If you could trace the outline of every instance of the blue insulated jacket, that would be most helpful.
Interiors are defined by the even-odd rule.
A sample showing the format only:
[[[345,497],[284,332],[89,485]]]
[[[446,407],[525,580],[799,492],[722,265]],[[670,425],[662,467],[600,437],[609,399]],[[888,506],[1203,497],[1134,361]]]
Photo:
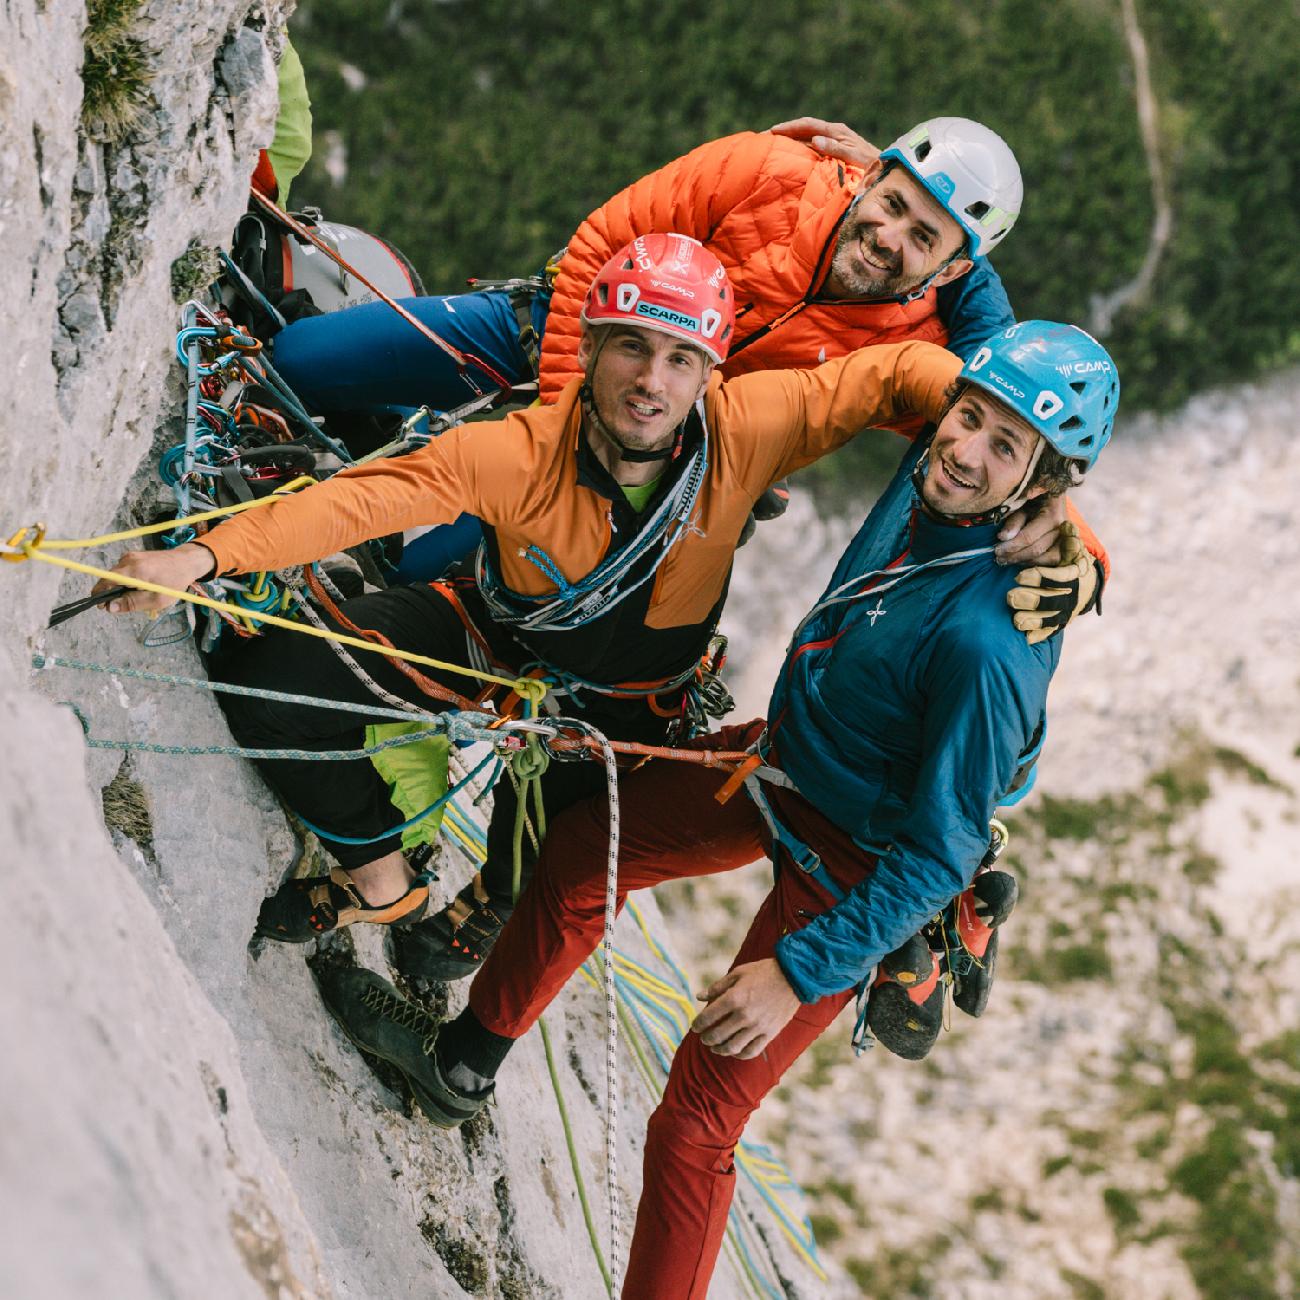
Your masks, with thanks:
[[[997,525],[961,527],[937,523],[918,510],[910,474],[925,445],[911,447],[898,473],[843,556],[827,590],[898,562],[897,571],[869,581],[881,591],[822,609],[796,634],[781,672],[768,713],[775,760],[809,802],[879,860],[875,870],[832,909],[777,943],[776,958],[803,1002],[854,986],[969,883],[988,843],[988,820],[1010,785],[1044,715],[1048,684],[1060,656],[1060,636],[1031,647],[1013,625],[1004,599],[1015,573],[996,565],[990,553],[900,574],[904,565],[918,565],[994,544]]]

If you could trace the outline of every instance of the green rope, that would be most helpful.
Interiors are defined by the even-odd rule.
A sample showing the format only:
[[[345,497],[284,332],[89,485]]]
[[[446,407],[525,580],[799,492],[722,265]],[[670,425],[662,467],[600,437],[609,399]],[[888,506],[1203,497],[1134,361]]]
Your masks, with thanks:
[[[516,794],[516,803],[513,838],[512,903],[517,903],[522,888],[523,838],[526,829],[535,854],[539,854],[546,834],[546,822],[541,782],[541,778],[549,767],[550,757],[541,746],[537,733],[529,733],[525,748],[515,753],[507,769]],[[530,791],[535,811],[533,819],[528,816],[528,805]]]
[[[514,755],[507,769],[516,793],[512,873],[512,902],[517,903],[522,888],[523,836],[526,827],[534,848],[538,853],[545,836],[546,822],[541,779],[549,764],[549,757],[541,747],[536,734],[531,734],[525,749]],[[596,1261],[609,1296],[614,1296],[614,1284],[600,1244],[590,1204],[546,1020],[543,1016],[538,1022],[544,1046],[547,1064],[559,1112],[580,1204]],[[531,791],[536,821],[536,831],[526,809]]]
[[[594,1253],[608,1294],[612,1297],[614,1293],[613,1282],[600,1245],[585,1187],[578,1154],[564,1099],[563,1091],[555,1062],[552,1043],[544,1016],[539,1022],[547,1063],[557,1102],[582,1210]]]

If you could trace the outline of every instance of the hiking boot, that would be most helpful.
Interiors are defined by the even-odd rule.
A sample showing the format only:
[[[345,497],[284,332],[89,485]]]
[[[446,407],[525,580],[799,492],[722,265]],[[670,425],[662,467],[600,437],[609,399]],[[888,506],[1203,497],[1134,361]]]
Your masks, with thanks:
[[[423,1114],[441,1128],[456,1128],[483,1110],[495,1091],[491,1084],[479,1093],[466,1093],[448,1082],[435,1054],[439,1021],[416,1004],[402,997],[392,985],[370,970],[358,967],[324,966],[315,972],[322,999],[343,1032],[359,1049],[387,1061],[400,1071]]]
[[[971,886],[955,899],[945,913],[945,926],[949,940],[949,965],[954,981],[954,1004],[965,1013],[974,1017],[982,1015],[988,1004],[996,961],[998,942],[997,930],[1009,917],[1018,899],[1018,886],[1014,877],[1002,870],[986,870],[976,876]]]
[[[482,884],[481,876],[477,874],[445,909],[417,925],[394,934],[393,965],[407,979],[419,983],[425,981],[451,982],[474,974],[492,947],[509,917],[509,909],[492,905]]]
[[[900,1057],[911,1060],[921,1059],[932,1049],[942,1027],[944,991],[939,960],[922,934],[917,934],[880,962],[876,979],[868,995],[866,1020],[868,1028],[880,1044]]]
[[[255,928],[255,935],[282,942],[302,943],[340,927],[358,923],[409,926],[422,918],[427,908],[430,876],[423,873],[417,875],[406,893],[389,904],[373,907],[365,903],[346,872],[334,866],[326,876],[289,879],[272,895],[263,900]]]

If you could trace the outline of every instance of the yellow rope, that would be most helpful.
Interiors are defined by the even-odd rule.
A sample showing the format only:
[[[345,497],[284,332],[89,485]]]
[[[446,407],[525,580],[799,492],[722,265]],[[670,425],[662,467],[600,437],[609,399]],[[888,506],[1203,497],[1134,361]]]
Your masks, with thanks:
[[[13,562],[33,559],[120,585],[159,594],[229,614],[236,618],[271,625],[370,652],[508,687],[522,698],[540,704],[549,687],[537,678],[509,678],[411,652],[380,645],[356,637],[316,627],[191,592],[175,590],[137,578],[45,553],[50,550],[82,549],[135,538],[223,516],[272,502],[273,496],[202,514],[88,539],[46,539],[43,523],[19,529],[8,541],[11,552],[0,553],[0,558]],[[295,480],[287,489],[305,480]]]
[[[269,496],[194,515],[85,539],[46,539],[46,525],[39,523],[21,529],[9,539],[8,546],[24,549],[23,540],[28,533],[36,533],[33,545],[54,550],[86,549],[115,542],[130,540],[224,517],[272,504],[282,495],[313,484],[317,481],[309,476],[300,476],[283,485]],[[18,561],[24,557],[16,555],[3,555],[4,560]]]

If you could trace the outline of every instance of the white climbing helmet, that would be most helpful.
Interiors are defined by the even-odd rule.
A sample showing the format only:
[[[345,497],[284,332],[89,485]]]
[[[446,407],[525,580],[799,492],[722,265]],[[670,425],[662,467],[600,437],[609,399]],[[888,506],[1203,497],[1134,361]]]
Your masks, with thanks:
[[[1011,229],[1021,210],[1023,195],[1021,173],[1014,155],[1004,140],[990,129],[967,118],[940,117],[926,120],[904,134],[880,154],[882,162],[894,161],[903,165],[954,218],[969,237],[971,254],[981,256],[990,252]]]

